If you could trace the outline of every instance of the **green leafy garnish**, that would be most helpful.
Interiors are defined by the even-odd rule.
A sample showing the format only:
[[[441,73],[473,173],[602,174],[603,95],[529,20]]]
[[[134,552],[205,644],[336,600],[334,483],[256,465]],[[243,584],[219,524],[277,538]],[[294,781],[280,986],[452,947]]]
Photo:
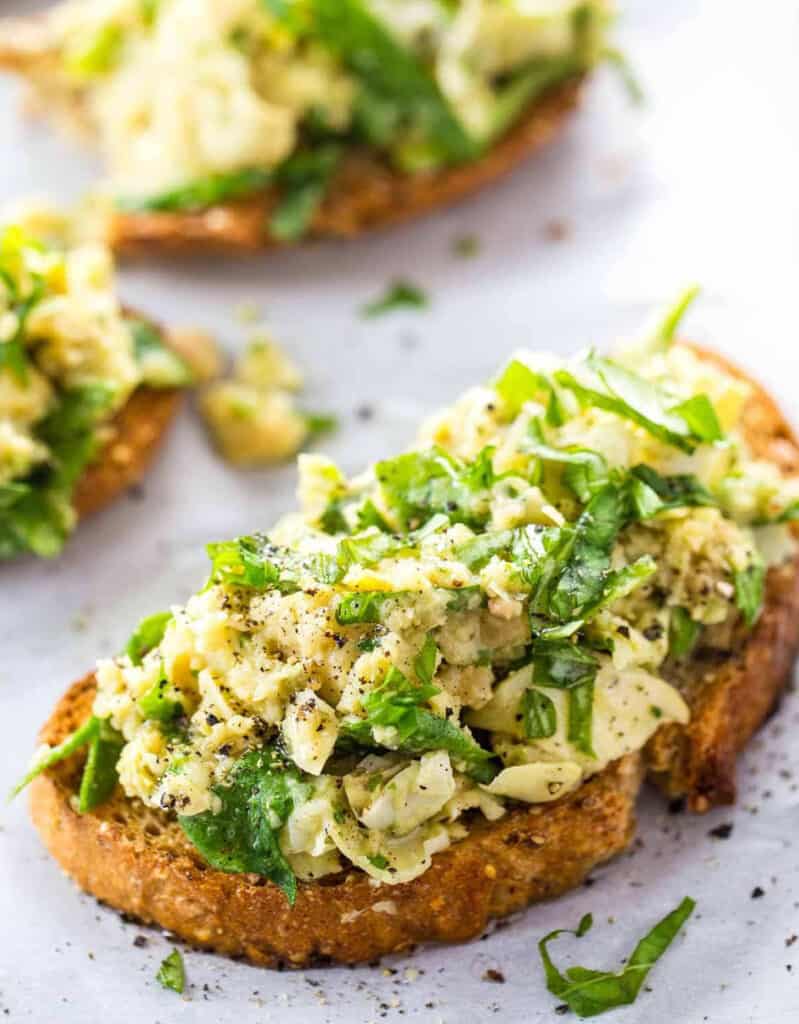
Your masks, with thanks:
[[[672,608],[669,627],[669,653],[676,658],[681,658],[687,656],[693,651],[702,629],[702,624],[693,620],[688,610],[679,606]]]
[[[438,447],[422,451],[411,452],[376,464],[375,471],[386,504],[398,519],[403,529],[418,527],[435,515],[446,515],[451,522],[461,522],[478,529],[487,522],[489,511],[489,498],[488,489],[494,481],[492,462],[493,449],[485,448],[473,463],[465,463],[455,459]]]
[[[183,959],[180,953],[176,948],[163,960],[156,975],[156,980],[165,988],[182,994],[185,987],[185,971]]]
[[[118,197],[115,203],[119,209],[126,212],[177,212],[199,210],[250,196],[266,188],[273,183],[274,172],[263,169],[252,168],[212,175],[154,196]]]
[[[432,76],[407,48],[397,41],[382,21],[369,10],[364,0],[309,0],[317,37],[353,71],[370,92],[373,109],[376,101],[395,106],[410,134],[432,144],[450,161],[469,160],[479,154],[479,148],[470,138],[452,112]]]
[[[584,368],[590,375],[590,383],[586,383],[567,370],[556,370],[555,380],[563,387],[572,391],[583,405],[599,407],[634,422],[663,442],[691,453],[699,443],[708,443],[721,440],[723,435],[716,413],[706,395],[699,395],[681,403],[658,386],[618,364],[593,352],[585,359]]]
[[[700,293],[700,288],[696,285],[692,285],[681,293],[673,304],[665,312],[651,331],[652,339],[662,347],[667,347],[672,342],[681,323],[688,309]]]
[[[421,650],[414,660],[414,671],[418,682],[422,685],[430,686],[436,670],[438,647],[432,635],[428,634]]]
[[[303,236],[311,226],[313,219],[327,192],[331,180],[340,161],[341,151],[340,146],[328,143],[313,149],[297,151],[279,166],[275,174],[275,182],[281,192],[280,200],[270,216],[269,229],[271,235],[281,241],[294,241]]]
[[[146,719],[160,722],[166,724],[172,722],[185,712],[182,703],[178,698],[178,692],[162,672],[157,682],[136,701],[139,710]]]
[[[547,695],[536,689],[531,688],[524,693],[520,706],[525,737],[529,739],[535,739],[548,738],[555,734],[557,727],[557,715],[554,703]]]
[[[279,846],[279,832],[294,808],[309,799],[311,787],[292,764],[283,760],[273,749],[249,750],[238,759],[225,783],[214,786],[213,791],[221,806],[218,812],[207,811],[197,815],[179,816],[178,820],[185,833],[211,866],[232,873],[252,872],[267,878],[279,886],[292,906],[295,902],[297,890],[296,877]]]
[[[142,619],[128,641],[125,650],[133,665],[140,665],[145,655],[155,648],[161,643],[167,627],[173,618],[172,612],[166,611],[153,614]]]
[[[88,745],[88,755],[84,768],[78,796],[78,813],[84,813],[104,802],[114,790],[118,779],[116,765],[124,743],[123,737],[106,720],[92,716],[57,746],[45,752],[11,791],[10,798],[14,797],[43,772],[68,758]]]
[[[424,309],[428,307],[429,301],[427,294],[420,288],[408,281],[398,280],[391,284],[381,296],[363,306],[361,311],[363,316],[367,318],[373,318],[400,309]]]
[[[89,743],[88,754],[81,781],[78,799],[78,813],[85,813],[104,803],[112,795],[118,780],[117,763],[125,742],[124,737],[118,732],[104,719],[97,719],[97,728]]]
[[[695,900],[686,897],[678,907],[665,917],[640,941],[622,969],[618,973],[592,970],[581,967],[567,968],[564,974],[555,967],[548,950],[549,943],[563,934],[572,934],[579,938],[589,931],[593,922],[590,914],[584,916],[576,930],[558,929],[545,936],[538,945],[544,968],[548,990],[580,1017],[592,1017],[611,1009],[634,1002],[650,970],[668,948],[695,908]]]
[[[713,496],[693,475],[684,475],[662,476],[649,466],[639,464],[630,471],[629,492],[635,518],[644,520],[665,511],[684,507],[717,506],[717,501]]]
[[[342,625],[350,625],[368,623],[378,623],[382,621],[383,608],[387,601],[395,601],[403,595],[399,592],[387,591],[361,591],[343,595],[336,609],[336,621]]]
[[[268,537],[262,534],[254,534],[231,541],[209,543],[206,549],[212,563],[212,568],[209,583],[219,583],[256,590],[278,589],[285,593],[295,591],[298,586],[296,576],[297,562],[293,555],[271,543]]]
[[[593,704],[595,678],[598,670],[598,662],[591,654],[567,640],[539,640],[533,647],[533,677],[535,684],[568,690],[569,718],[566,737],[579,750],[588,756],[595,757],[592,742]]]
[[[153,388],[183,388],[191,386],[194,381],[194,375],[185,360],[166,343],[160,333],[153,325],[140,320],[127,319],[134,345],[134,355],[139,366],[143,382]]]
[[[765,594],[766,567],[759,556],[753,555],[752,561],[746,568],[734,571],[733,575],[736,605],[740,611],[747,626],[752,627],[758,619],[762,610]]]
[[[428,684],[414,685],[397,669],[392,667],[381,684],[362,699],[366,718],[342,722],[341,736],[365,747],[380,747],[374,737],[374,727],[392,727],[396,741],[391,747],[407,753],[420,754],[430,750],[446,750],[464,771],[478,782],[489,783],[497,771],[494,755],[482,748],[460,728],[449,720],[441,717],[421,706],[440,691]]]

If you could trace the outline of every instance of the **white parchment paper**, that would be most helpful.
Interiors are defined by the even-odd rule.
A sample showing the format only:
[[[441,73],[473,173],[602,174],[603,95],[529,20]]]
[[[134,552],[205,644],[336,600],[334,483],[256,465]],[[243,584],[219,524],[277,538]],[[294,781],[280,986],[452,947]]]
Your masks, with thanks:
[[[714,344],[758,373],[795,413],[799,402],[797,64],[799,16],[792,0],[633,0],[619,34],[647,89],[646,107],[631,111],[608,73],[601,73],[567,134],[545,154],[488,194],[417,225],[353,245],[311,246],[277,257],[229,262],[218,259],[132,266],[121,275],[124,298],[163,320],[212,327],[232,351],[245,340],[233,310],[254,301],[309,374],[308,406],[338,412],[343,428],[323,448],[351,470],[408,442],[418,417],[489,375],[507,353],[524,344],[566,351],[634,329],[653,304],[694,279],[706,289],[688,324],[693,338]],[[277,974],[187,950],[188,992],[183,999],[158,987],[153,975],[173,944],[160,933],[130,924],[75,890],[43,851],[26,817],[24,800],[0,811],[0,1018],[49,1022],[216,1022],[304,1024],[406,1020],[466,1024],[554,1020],[555,1001],[545,989],[534,943],[540,936],[593,910],[595,929],[578,944],[564,939],[556,958],[599,968],[614,967],[649,927],[688,894],[699,900],[695,918],[655,970],[638,1002],[607,1020],[731,1024],[780,1024],[799,1020],[799,766],[799,702],[789,696],[741,762],[739,805],[701,818],[669,815],[658,796],[642,797],[639,841],[626,856],[596,872],[594,883],[553,904],[536,907],[495,933],[466,947],[422,950],[376,967]],[[50,564],[23,562],[0,568],[0,788],[5,792],[30,757],[36,730],[59,693],[102,655],[117,651],[140,616],[184,598],[204,577],[203,542],[266,526],[293,505],[293,467],[244,475],[225,467],[211,454],[196,418],[185,413],[139,497],[125,499],[81,529],[62,558]],[[90,157],[36,125],[17,120],[18,90],[0,82],[0,200],[35,191],[66,197],[77,194],[95,171]],[[357,308],[402,274],[430,290],[431,310],[364,322]],[[480,238],[480,255],[468,262],[452,255],[453,240],[465,233]],[[726,841],[708,834],[722,822],[734,825]],[[2,4],[2,14],[31,8],[21,1]],[[485,980],[488,969],[501,971],[505,983]]]

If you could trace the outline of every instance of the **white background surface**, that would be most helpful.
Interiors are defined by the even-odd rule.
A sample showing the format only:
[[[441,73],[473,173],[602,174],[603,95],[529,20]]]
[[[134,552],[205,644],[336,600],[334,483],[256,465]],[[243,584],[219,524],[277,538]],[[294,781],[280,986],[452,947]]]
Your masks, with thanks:
[[[580,114],[556,146],[491,193],[411,228],[353,245],[325,245],[280,256],[230,263],[220,259],[126,268],[120,283],[125,300],[164,320],[212,327],[232,351],[245,337],[232,312],[241,302],[255,302],[310,375],[307,405],[340,413],[343,427],[323,448],[351,470],[408,442],[418,416],[488,376],[509,350],[524,344],[567,350],[635,328],[651,306],[693,279],[705,285],[704,298],[690,316],[689,331],[753,367],[796,413],[799,243],[799,149],[797,141],[799,14],[791,0],[633,0],[618,33],[647,90],[647,106],[631,111],[608,72],[600,73]],[[652,990],[607,1020],[731,1024],[779,1024],[799,1019],[799,946],[785,943],[799,928],[798,701],[789,697],[742,763],[739,806],[701,819],[669,816],[658,797],[642,799],[639,849],[597,872],[595,886],[527,913],[490,938],[466,947],[422,951],[391,963],[393,976],[371,967],[276,974],[191,951],[185,956],[190,985],[185,999],[159,988],[153,976],[170,943],[156,931],[137,928],[76,892],[42,850],[26,818],[24,800],[0,811],[0,1009],[12,1020],[75,1022],[284,1022],[290,1024],[413,1020],[464,1024],[558,1020],[538,962],[536,938],[593,910],[596,928],[577,948],[565,939],[556,956],[561,963],[571,949],[586,967],[613,968],[650,926],[688,893],[699,900],[694,920],[648,979]],[[138,617],[184,598],[204,577],[203,542],[267,526],[293,504],[294,468],[237,475],[214,458],[194,417],[185,412],[145,487],[144,500],[125,499],[83,528],[56,563],[3,565],[0,598],[0,712],[3,729],[0,789],[5,792],[30,757],[36,730],[57,694],[102,655],[119,649]],[[17,89],[5,80],[0,83],[0,199],[36,191],[71,197],[90,179],[94,168],[85,153],[16,118]],[[430,290],[432,310],[363,322],[357,308],[397,275],[406,275]],[[480,236],[479,258],[466,262],[452,256],[452,241],[465,232]],[[707,836],[713,825],[734,822],[728,842]],[[502,968],[505,985],[482,980],[487,967]],[[561,222],[568,237],[553,242],[546,225]],[[366,402],[376,411],[367,423],[353,415]],[[147,934],[147,948],[132,945],[138,934]],[[31,6],[4,2],[2,12]]]

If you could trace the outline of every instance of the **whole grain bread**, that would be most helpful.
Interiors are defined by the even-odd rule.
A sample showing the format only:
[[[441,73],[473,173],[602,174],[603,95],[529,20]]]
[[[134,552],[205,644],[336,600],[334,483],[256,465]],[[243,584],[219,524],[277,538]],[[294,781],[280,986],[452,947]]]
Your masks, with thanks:
[[[307,237],[347,239],[409,220],[459,201],[512,171],[527,157],[543,147],[559,133],[578,101],[584,75],[576,74],[534,100],[512,129],[478,160],[434,171],[409,174],[396,171],[377,154],[367,149],[352,149],[346,154],[327,195],[316,214]],[[107,224],[107,240],[116,250],[128,253],[146,253],[159,250],[229,250],[252,251],[287,245],[269,234],[269,217],[280,197],[276,189],[269,188],[252,197],[192,212],[112,212]],[[24,75],[52,76],[54,60],[53,42],[46,19],[31,18],[6,19],[0,23],[0,67]],[[81,90],[64,93],[43,85],[41,104],[45,114],[58,116],[90,136],[92,132],[81,112]]]
[[[106,805],[80,816],[73,805],[82,762],[79,754],[41,776],[31,785],[32,818],[51,854],[82,888],[126,913],[168,929],[191,943],[261,964],[301,966],[320,961],[359,962],[406,949],[424,941],[463,941],[478,935],[490,921],[576,887],[594,867],[624,850],[633,836],[635,803],[644,770],[671,796],[686,796],[689,807],[700,811],[734,798],[735,756],[771,710],[789,676],[799,644],[799,558],[768,574],[765,607],[756,629],[741,637],[723,657],[670,670],[693,710],[690,724],[663,726],[643,753],[618,760],[572,793],[551,804],[515,807],[494,824],[475,816],[466,838],[434,857],[431,868],[416,880],[397,886],[374,886],[363,872],[352,870],[311,883],[300,883],[296,906],[291,910],[279,888],[259,876],[228,874],[208,867],[171,817],[125,798],[120,789]],[[752,449],[788,470],[799,465],[799,450],[788,425],[768,395],[755,384],[744,422]],[[55,745],[89,716],[96,682],[91,674],[73,686],[61,700],[41,733],[41,740]],[[702,353],[740,374],[713,353]]]
[[[597,865],[623,850],[632,837],[634,805],[640,782],[640,757],[633,755],[620,760],[572,794],[552,804],[513,809],[495,824],[476,819],[467,838],[434,857],[431,868],[411,883],[376,887],[365,873],[355,869],[311,883],[300,883],[294,908],[275,885],[255,875],[225,873],[208,867],[174,820],[125,798],[120,789],[110,801],[89,814],[79,815],[72,805],[81,767],[79,756],[38,778],[31,786],[31,811],[35,824],[52,855],[81,887],[112,906],[146,922],[158,924],[191,943],[268,966],[284,963],[297,967],[321,961],[358,962],[405,950],[423,941],[463,941],[477,936],[490,921],[574,887]],[[55,744],[89,716],[95,688],[93,675],[75,684],[60,701],[40,737]]]

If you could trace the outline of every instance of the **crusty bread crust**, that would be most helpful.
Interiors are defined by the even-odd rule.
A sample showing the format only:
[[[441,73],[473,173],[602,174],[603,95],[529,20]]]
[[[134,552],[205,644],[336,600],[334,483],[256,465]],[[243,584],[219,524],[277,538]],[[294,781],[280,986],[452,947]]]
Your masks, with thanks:
[[[86,469],[77,484],[73,496],[73,506],[81,520],[108,505],[129,488],[141,481],[154,457],[182,400],[182,394],[179,390],[139,387],[114,418],[108,428],[110,434],[96,458]]]
[[[578,102],[582,76],[574,76],[535,101],[507,135],[478,160],[430,173],[402,174],[391,169],[386,163],[367,151],[349,152],[312,224],[308,238],[354,238],[367,232],[407,221],[435,209],[451,205],[505,175],[555,137]],[[286,245],[268,235],[268,218],[279,197],[274,188],[250,199],[223,204],[199,212],[153,213],[117,213],[111,217],[108,239],[113,248],[130,253],[158,248],[186,250],[210,248],[249,251]]]
[[[735,758],[774,707],[791,676],[799,647],[799,553],[792,561],[768,571],[763,613],[752,632],[739,631],[737,643],[726,658],[692,662],[686,668],[674,667],[672,681],[679,685],[691,708],[691,721],[685,726],[674,723],[663,726],[647,745],[645,756],[651,778],[672,798],[685,797],[689,808],[700,813],[735,800]],[[772,461],[785,473],[799,473],[799,445],[790,425],[770,395],[744,371],[716,353],[693,346],[702,357],[720,365],[727,372],[747,382],[753,390],[744,412],[743,431],[755,456]]]
[[[113,799],[90,814],[79,815],[72,805],[80,767],[79,756],[38,778],[31,786],[31,817],[52,855],[81,887],[107,903],[146,922],[160,925],[191,943],[267,966],[366,961],[429,941],[463,941],[477,936],[493,918],[503,917],[536,901],[554,897],[579,884],[594,867],[623,850],[633,836],[635,799],[640,783],[640,758],[633,755],[620,760],[572,794],[552,804],[514,809],[493,824],[476,817],[467,838],[434,857],[430,869],[411,883],[375,886],[362,871],[350,870],[315,883],[301,883],[293,910],[278,887],[255,875],[229,874],[208,867],[174,821],[164,814],[147,809],[118,792]],[[42,741],[56,743],[89,716],[95,688],[93,675],[76,683],[61,700],[42,732]]]

